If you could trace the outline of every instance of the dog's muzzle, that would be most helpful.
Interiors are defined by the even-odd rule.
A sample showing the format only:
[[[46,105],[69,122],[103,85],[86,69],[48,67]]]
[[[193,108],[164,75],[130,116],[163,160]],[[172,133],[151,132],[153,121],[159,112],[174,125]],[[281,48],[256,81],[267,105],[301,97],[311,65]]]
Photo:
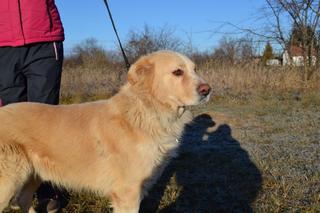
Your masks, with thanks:
[[[207,83],[202,83],[198,86],[197,91],[199,95],[200,95],[201,99],[202,100],[208,97],[212,89],[211,88]]]

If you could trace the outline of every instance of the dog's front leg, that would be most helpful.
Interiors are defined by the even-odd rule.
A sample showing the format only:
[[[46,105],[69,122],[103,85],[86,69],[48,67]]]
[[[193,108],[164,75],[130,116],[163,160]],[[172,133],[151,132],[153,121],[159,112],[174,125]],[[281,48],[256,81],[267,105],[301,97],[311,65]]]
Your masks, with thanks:
[[[114,213],[138,213],[139,211],[140,203],[142,198],[141,189],[141,184],[136,184],[138,185],[133,185],[126,187],[120,187],[122,188],[116,190],[111,193],[111,198],[112,202],[113,210]]]

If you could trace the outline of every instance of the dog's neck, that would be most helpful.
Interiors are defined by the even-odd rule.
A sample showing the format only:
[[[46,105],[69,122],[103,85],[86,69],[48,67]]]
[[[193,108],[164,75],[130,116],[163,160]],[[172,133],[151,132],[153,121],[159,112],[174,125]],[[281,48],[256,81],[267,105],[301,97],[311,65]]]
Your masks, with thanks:
[[[122,113],[129,115],[125,117],[131,118],[128,121],[131,125],[137,128],[142,129],[148,132],[153,136],[162,137],[165,135],[171,135],[179,138],[183,129],[185,124],[191,121],[192,117],[191,113],[188,111],[186,111],[184,107],[178,107],[174,109],[170,106],[161,102],[161,101],[155,99],[150,95],[147,92],[141,91],[138,93],[127,85],[122,88],[118,95],[121,100],[123,106],[125,106]]]

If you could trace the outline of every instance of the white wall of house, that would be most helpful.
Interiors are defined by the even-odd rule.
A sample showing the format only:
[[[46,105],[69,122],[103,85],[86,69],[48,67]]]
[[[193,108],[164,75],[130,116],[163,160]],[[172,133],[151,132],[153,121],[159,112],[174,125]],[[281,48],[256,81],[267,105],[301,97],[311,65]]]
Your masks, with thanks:
[[[270,66],[274,66],[281,65],[281,63],[279,59],[270,59],[266,61],[266,65]]]
[[[283,65],[290,65],[291,63],[290,55],[289,54],[287,50],[285,50],[282,56],[283,60]]]
[[[302,56],[293,56],[292,59],[290,57],[287,50],[283,54],[283,65],[288,65],[299,66],[303,66],[304,64],[304,57]],[[312,65],[315,65],[316,63],[316,57],[314,56],[312,56]]]

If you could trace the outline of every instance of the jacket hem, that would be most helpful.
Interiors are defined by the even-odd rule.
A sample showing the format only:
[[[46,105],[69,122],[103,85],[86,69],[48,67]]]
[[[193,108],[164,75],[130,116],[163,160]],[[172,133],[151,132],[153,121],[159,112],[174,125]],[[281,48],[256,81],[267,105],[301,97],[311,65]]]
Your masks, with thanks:
[[[11,41],[5,42],[7,41],[1,42],[0,40],[0,47],[9,46],[14,47],[23,46],[28,44],[44,42],[62,41],[64,41],[64,36],[52,36],[49,38],[44,37],[28,39],[23,40]]]

